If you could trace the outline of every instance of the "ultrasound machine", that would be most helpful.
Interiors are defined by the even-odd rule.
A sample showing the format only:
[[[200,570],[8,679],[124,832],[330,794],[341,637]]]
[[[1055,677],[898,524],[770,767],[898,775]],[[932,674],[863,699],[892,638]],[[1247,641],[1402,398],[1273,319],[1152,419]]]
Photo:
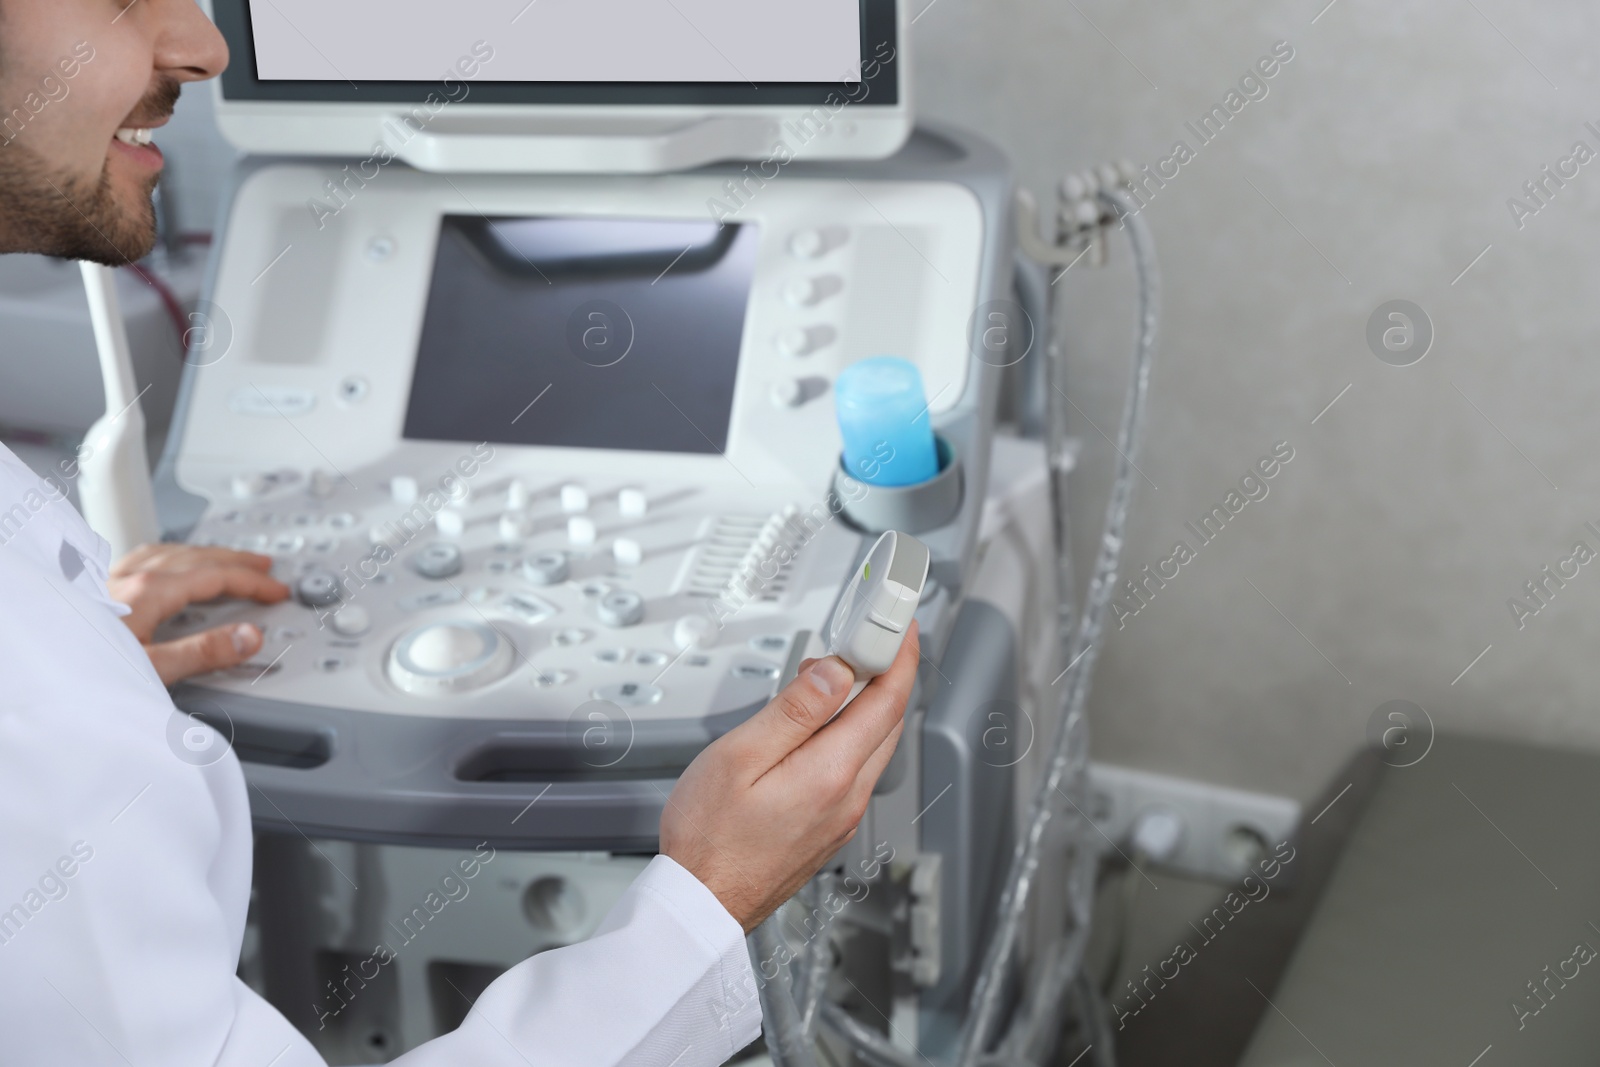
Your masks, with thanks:
[[[215,90],[218,125],[242,152],[222,207],[172,432],[154,480],[163,536],[266,553],[295,596],[280,605],[200,604],[168,624],[170,636],[241,619],[260,625],[266,644],[251,664],[184,682],[174,701],[225,739],[244,764],[257,834],[256,887],[241,972],[335,1063],[377,1063],[458,1025],[485,984],[529,954],[584,939],[656,849],[658,819],[675,778],[702,747],[754,713],[827,637],[826,625],[885,530],[928,550],[915,609],[924,656],[904,738],[855,839],[766,929],[793,949],[759,1056],[795,1063],[973,1063],[969,1010],[984,996],[992,1021],[1022,1009],[1048,941],[1068,925],[1069,863],[1047,836],[1025,913],[1013,888],[1030,793],[1050,772],[1066,656],[1056,586],[1058,486],[1045,442],[1012,431],[1043,388],[1048,305],[1018,262],[1014,181],[1006,159],[978,136],[912,121],[908,9],[896,0],[419,3],[414,0],[209,0],[234,58]],[[843,422],[851,369],[886,355],[921,382],[907,425],[933,429],[933,467],[908,481],[909,443]],[[466,903],[419,908],[461,856],[487,856]],[[352,996],[350,977],[381,942],[393,957]],[[777,1046],[792,1006],[800,1043]],[[850,902],[837,912],[818,903],[830,886]],[[1007,923],[1008,954],[985,949]]]

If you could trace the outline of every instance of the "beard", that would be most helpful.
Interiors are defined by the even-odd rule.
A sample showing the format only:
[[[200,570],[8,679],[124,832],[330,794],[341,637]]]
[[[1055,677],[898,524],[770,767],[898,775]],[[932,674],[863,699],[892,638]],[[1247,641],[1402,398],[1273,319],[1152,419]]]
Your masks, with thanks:
[[[152,196],[159,178],[151,176],[132,204],[121,203],[107,168],[92,178],[54,170],[45,159],[23,144],[15,142],[0,149],[0,189],[7,202],[2,212],[8,247],[15,250],[94,262],[115,267],[138,261],[149,254],[156,240],[156,220]]]
[[[55,165],[19,138],[0,147],[0,231],[8,251],[31,252],[64,258],[86,260],[114,267],[136,262],[150,254],[158,234],[153,197],[160,174],[142,180],[140,189],[119,191],[106,164],[93,176],[73,174]],[[162,77],[145,95],[132,115],[150,117],[171,115],[182,87],[174,78]]]

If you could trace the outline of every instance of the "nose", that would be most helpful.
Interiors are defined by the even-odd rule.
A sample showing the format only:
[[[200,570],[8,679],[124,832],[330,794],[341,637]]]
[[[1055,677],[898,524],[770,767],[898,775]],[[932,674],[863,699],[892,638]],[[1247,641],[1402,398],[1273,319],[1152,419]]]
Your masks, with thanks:
[[[226,68],[229,60],[228,46],[219,31],[194,0],[143,0],[159,7],[155,60],[156,70],[182,82],[202,81],[216,77]]]

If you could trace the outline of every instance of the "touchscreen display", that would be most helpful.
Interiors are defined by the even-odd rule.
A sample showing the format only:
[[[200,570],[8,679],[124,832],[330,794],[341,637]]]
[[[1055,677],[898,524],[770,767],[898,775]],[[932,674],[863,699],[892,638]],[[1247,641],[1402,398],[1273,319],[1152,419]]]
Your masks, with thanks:
[[[518,218],[453,215],[443,217],[403,432],[410,439],[717,454],[726,448],[742,335],[759,243],[757,226],[700,220]]]

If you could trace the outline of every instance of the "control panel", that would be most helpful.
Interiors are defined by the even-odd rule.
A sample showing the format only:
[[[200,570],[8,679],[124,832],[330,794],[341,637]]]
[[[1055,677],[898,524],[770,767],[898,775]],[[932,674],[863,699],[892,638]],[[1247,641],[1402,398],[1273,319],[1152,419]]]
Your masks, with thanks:
[[[191,608],[165,626],[172,636],[239,619],[262,626],[266,644],[253,662],[204,680],[206,686],[266,699],[441,717],[563,719],[588,700],[605,700],[640,718],[728,712],[765,699],[784,661],[793,632],[827,613],[856,554],[858,539],[824,504],[803,507],[797,501],[763,511],[692,488],[551,480],[509,465],[507,450],[484,444],[471,447],[441,475],[275,470],[244,475],[193,532],[193,541],[271,554],[276,575],[293,589],[291,600],[269,608],[232,602]]]
[[[568,720],[586,701],[605,700],[638,721],[708,717],[760,704],[770,693],[796,632],[822,626],[864,545],[828,494],[841,449],[829,392],[835,375],[858,359],[889,353],[914,360],[928,385],[930,420],[971,403],[966,335],[984,255],[983,213],[973,192],[956,182],[860,181],[788,175],[765,181],[708,174],[573,179],[454,176],[277,162],[248,173],[236,192],[205,312],[211,332],[192,355],[173,470],[179,486],[207,501],[189,540],[268,553],[295,596],[281,605],[199,605],[167,625],[173,635],[241,618],[262,626],[267,643],[250,665],[195,680],[192,690],[296,705],[441,719]]]

